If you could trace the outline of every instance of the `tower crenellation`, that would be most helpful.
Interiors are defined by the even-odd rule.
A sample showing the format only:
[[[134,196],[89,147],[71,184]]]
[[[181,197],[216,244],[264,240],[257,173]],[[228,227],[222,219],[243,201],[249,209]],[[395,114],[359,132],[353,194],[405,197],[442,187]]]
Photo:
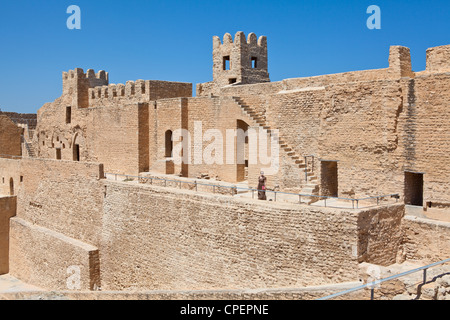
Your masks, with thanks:
[[[72,97],[72,101],[71,105],[81,108],[87,108],[89,105],[89,89],[96,87],[104,86],[109,84],[109,77],[108,73],[102,70],[96,73],[95,73],[93,69],[88,69],[86,73],[80,68],[75,68],[74,70],[70,70],[67,72],[63,72],[62,79],[63,77],[63,95],[68,95]]]

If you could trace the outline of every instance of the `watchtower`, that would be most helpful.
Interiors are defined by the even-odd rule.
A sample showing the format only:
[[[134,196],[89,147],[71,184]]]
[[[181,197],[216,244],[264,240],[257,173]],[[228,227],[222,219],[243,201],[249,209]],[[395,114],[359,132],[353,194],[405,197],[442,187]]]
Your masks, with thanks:
[[[63,95],[68,95],[72,97],[72,106],[74,107],[85,108],[89,107],[89,96],[88,92],[89,88],[93,88],[97,86],[101,86],[108,85],[109,81],[108,73],[102,70],[95,74],[94,70],[90,69],[85,73],[82,68],[77,68],[67,72],[63,72]]]
[[[213,80],[219,87],[235,83],[246,84],[251,84],[265,82],[270,82],[268,70],[267,39],[265,36],[260,36],[258,40],[254,33],[250,33],[246,40],[244,32],[237,32],[233,41],[232,36],[228,33],[224,34],[223,44],[218,36],[213,36]]]

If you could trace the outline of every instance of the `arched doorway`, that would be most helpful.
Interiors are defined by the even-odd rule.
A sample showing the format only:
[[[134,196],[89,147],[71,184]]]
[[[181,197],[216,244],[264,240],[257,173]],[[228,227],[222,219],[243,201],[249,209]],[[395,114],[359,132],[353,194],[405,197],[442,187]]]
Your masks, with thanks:
[[[166,174],[174,174],[175,172],[174,162],[172,158],[173,156],[173,143],[172,139],[173,137],[173,133],[170,129],[165,132],[165,148],[166,168]]]
[[[240,181],[244,181],[248,179],[248,157],[249,153],[248,142],[248,131],[249,125],[245,121],[241,120],[237,120],[237,124],[236,125],[237,129],[236,144],[236,154],[237,174],[236,178],[238,182]]]
[[[10,178],[10,195],[13,196],[14,194],[14,183],[13,178]]]

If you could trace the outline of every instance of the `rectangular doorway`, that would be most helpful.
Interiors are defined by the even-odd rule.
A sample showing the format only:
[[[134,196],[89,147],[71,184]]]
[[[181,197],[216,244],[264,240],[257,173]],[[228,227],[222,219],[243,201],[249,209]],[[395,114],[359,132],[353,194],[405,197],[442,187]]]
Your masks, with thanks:
[[[423,173],[409,172],[405,170],[404,190],[404,194],[405,204],[410,205],[419,206],[423,206]]]
[[[337,161],[325,161],[321,160],[321,192],[323,196],[338,197],[338,172]]]
[[[62,156],[61,155],[61,150],[60,148],[56,148],[56,158],[57,160],[61,160]]]

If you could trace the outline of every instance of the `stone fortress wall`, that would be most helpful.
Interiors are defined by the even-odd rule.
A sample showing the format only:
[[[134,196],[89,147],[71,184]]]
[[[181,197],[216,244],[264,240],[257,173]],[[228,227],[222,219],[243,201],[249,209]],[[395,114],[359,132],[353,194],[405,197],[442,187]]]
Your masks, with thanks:
[[[359,265],[364,262],[387,266],[405,260],[435,261],[449,257],[449,228],[404,218],[404,204],[449,203],[449,140],[450,45],[427,49],[427,69],[420,72],[412,72],[409,48],[398,46],[390,47],[388,68],[269,82],[266,39],[250,33],[247,39],[239,31],[233,40],[228,33],[223,40],[213,37],[213,81],[197,85],[197,96],[192,98],[192,84],[149,80],[129,81],[125,84],[109,84],[109,73],[78,69],[63,73],[63,92],[61,97],[39,109],[36,128],[31,138],[5,116],[0,115],[0,154],[22,155],[23,159],[0,159],[0,194],[9,196],[0,200],[0,232],[9,236],[0,242],[1,268],[30,283],[47,288],[65,290],[69,267],[78,267],[82,276],[81,290],[185,290],[299,287],[353,281],[359,277]],[[399,204],[377,206],[371,209],[348,210],[246,200],[229,197],[106,180],[105,173],[127,174],[154,173],[194,178],[203,175],[234,183],[248,180],[249,187],[255,187],[259,171],[268,169],[264,164],[196,163],[191,161],[205,152],[209,141],[194,138],[200,124],[201,134],[214,129],[225,138],[228,129],[249,128],[260,130],[280,148],[279,170],[268,178],[268,187],[287,191],[355,198],[392,193],[400,194]],[[184,164],[174,163],[171,152],[174,143],[182,143]],[[172,136],[179,128],[188,131],[192,137],[173,140]],[[234,144],[244,149],[246,160],[251,155],[246,145],[234,140]],[[419,239],[424,237],[434,247],[430,252]]]
[[[403,215],[403,205],[399,204],[364,210],[340,210],[302,205],[295,206],[279,203],[266,203],[192,191],[170,189],[154,186],[104,180],[103,165],[92,163],[38,159],[1,159],[0,176],[12,174],[23,177],[17,188],[17,209],[10,223],[10,238],[9,274],[34,285],[61,290],[67,289],[68,268],[75,266],[80,269],[82,282],[80,289],[128,290],[229,289],[294,287],[352,281],[357,278],[359,262],[390,264],[395,262],[403,238],[400,226]],[[374,218],[379,223],[375,226],[370,223]]]
[[[106,172],[128,174],[150,171],[194,177],[204,174],[226,181],[237,182],[248,179],[250,185],[255,186],[260,170],[268,170],[262,163],[250,164],[244,171],[239,165],[223,163],[194,163],[194,153],[199,151],[193,136],[195,123],[202,122],[203,133],[210,129],[218,130],[225,138],[227,129],[237,129],[237,121],[242,121],[250,128],[266,130],[269,137],[275,128],[280,133],[280,167],[277,174],[268,177],[270,186],[293,192],[314,191],[318,193],[360,197],[396,193],[403,197],[406,171],[423,174],[425,200],[445,199],[449,178],[445,165],[448,159],[447,144],[448,130],[442,130],[449,118],[446,106],[446,94],[449,83],[446,61],[447,46],[428,49],[427,70],[416,73],[412,71],[409,49],[401,46],[390,47],[388,68],[303,78],[288,79],[277,82],[267,82],[268,78],[247,77],[248,81],[224,85],[222,79],[238,72],[243,78],[246,72],[267,72],[267,43],[263,36],[255,42],[255,34],[249,34],[247,41],[242,33],[237,33],[233,42],[230,35],[225,35],[223,43],[215,36],[213,40],[213,63],[214,89],[197,88],[197,97],[191,97],[191,84],[144,80],[130,81],[123,85],[110,85],[108,73],[89,70],[85,75],[80,68],[63,74],[63,95],[53,103],[45,105],[39,112],[39,129],[35,138],[35,144],[40,157],[55,158],[59,147],[62,159],[74,160],[74,145],[79,145],[80,160],[105,163]],[[166,132],[187,129],[191,135],[191,143],[183,142],[183,146],[189,151],[190,164],[179,165],[172,163],[166,154]],[[330,162],[337,162],[337,183],[320,174],[321,168]],[[223,57],[230,57],[231,70],[223,70]],[[304,156],[314,155],[313,162],[306,166]],[[327,185],[337,185],[337,194],[323,187]],[[67,108],[71,105],[71,123],[67,124]],[[258,60],[257,68],[252,68],[251,58]],[[209,144],[205,141],[201,147],[203,152]],[[304,178],[307,169],[312,177]],[[223,154],[227,152],[224,145]]]

